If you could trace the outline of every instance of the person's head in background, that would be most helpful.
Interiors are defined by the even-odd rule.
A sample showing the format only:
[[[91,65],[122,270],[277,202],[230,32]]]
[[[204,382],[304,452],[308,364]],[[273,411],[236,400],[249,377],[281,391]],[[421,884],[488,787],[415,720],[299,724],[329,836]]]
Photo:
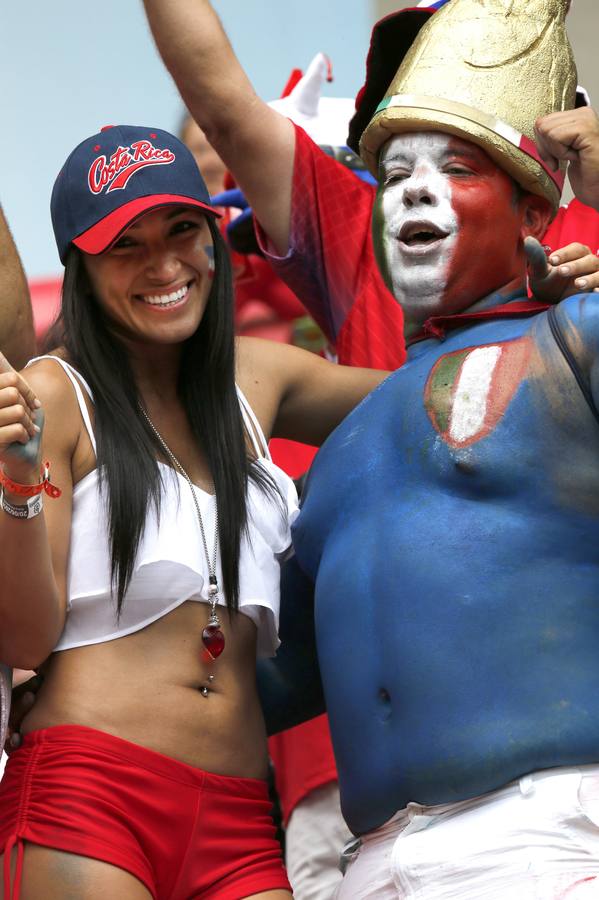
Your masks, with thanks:
[[[203,131],[186,110],[179,128],[178,137],[188,148],[194,156],[208,189],[209,195],[213,196],[223,191],[226,171],[225,165],[216,152],[209,143]]]

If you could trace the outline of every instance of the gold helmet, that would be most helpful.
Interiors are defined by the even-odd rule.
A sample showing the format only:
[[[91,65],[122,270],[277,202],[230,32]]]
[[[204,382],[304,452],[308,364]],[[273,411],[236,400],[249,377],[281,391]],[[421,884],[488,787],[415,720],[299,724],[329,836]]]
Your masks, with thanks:
[[[418,34],[360,140],[360,152],[368,168],[376,175],[380,148],[394,134],[413,131],[440,130],[478,144],[526,190],[547,198],[555,211],[558,207],[565,176],[565,166],[555,173],[541,159],[535,142],[534,123],[539,116],[575,107],[577,78],[575,64],[565,28],[568,0],[453,0],[429,18]]]

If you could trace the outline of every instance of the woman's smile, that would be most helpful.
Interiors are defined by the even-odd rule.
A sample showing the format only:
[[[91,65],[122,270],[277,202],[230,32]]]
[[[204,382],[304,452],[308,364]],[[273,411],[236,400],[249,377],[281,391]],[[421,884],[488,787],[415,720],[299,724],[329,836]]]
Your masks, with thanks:
[[[188,300],[191,287],[194,283],[195,279],[193,279],[180,287],[173,289],[168,292],[135,295],[135,299],[139,300],[157,312],[168,311],[182,307]]]

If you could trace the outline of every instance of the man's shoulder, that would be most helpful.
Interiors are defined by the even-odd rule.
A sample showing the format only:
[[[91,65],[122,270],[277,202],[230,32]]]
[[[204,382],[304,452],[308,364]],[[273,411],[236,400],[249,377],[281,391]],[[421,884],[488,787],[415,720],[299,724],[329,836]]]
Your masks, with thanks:
[[[567,330],[571,339],[577,338],[586,345],[599,347],[599,294],[593,293],[579,293],[566,298],[555,307],[555,318],[560,326]]]
[[[581,293],[570,296],[548,311],[547,320],[553,338],[557,346],[570,365],[586,378],[596,365],[599,355],[599,296],[594,293]]]

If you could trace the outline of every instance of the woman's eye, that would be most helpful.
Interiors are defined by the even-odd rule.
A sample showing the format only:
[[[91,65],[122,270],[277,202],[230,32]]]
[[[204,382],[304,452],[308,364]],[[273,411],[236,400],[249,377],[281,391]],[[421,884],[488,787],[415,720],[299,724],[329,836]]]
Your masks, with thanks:
[[[135,247],[137,243],[130,238],[126,237],[122,237],[113,244],[111,248],[112,251],[117,250],[127,250]]]
[[[174,224],[171,230],[171,234],[180,234],[194,230],[196,230],[200,227],[198,223],[188,220],[183,220]]]

